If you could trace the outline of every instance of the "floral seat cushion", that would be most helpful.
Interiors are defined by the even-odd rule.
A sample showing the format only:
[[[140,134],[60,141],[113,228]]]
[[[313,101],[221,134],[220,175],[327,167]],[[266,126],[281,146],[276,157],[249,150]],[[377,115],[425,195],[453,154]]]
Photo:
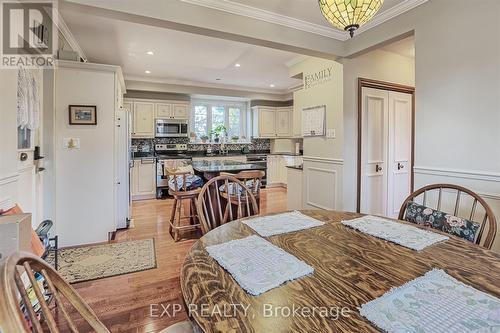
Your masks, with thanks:
[[[253,190],[254,185],[254,181],[252,180],[247,180],[245,183],[246,187],[251,190]],[[235,193],[233,189],[233,187],[235,184],[236,183],[229,183],[229,190],[230,194],[231,194]],[[226,192],[226,185],[224,184],[219,187],[219,191],[224,192]],[[243,187],[242,187],[238,184],[236,184],[237,186],[237,188],[240,194],[243,193]]]
[[[469,220],[460,218],[410,201],[407,203],[405,220],[417,224],[431,227],[465,239],[471,242],[474,242],[476,234],[480,227],[480,224],[474,222]]]
[[[193,190],[195,189],[203,186],[203,182],[202,178],[196,175],[191,174],[186,176],[186,190]],[[184,181],[182,176],[176,176],[178,177],[170,176],[169,182],[168,183],[170,190],[176,191],[175,190],[175,181],[177,181],[178,188],[181,192],[183,189]]]

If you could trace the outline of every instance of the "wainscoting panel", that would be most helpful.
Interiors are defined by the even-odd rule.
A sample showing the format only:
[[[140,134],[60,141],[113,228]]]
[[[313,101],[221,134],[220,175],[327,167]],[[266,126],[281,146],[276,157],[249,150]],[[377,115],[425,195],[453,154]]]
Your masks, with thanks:
[[[497,219],[497,225],[500,230],[500,173],[496,173],[450,169],[426,167],[414,167],[415,181],[415,190],[429,184],[444,183],[448,183],[462,186],[470,189],[480,195],[491,207]],[[443,206],[442,211],[446,210],[446,206],[452,207],[455,202],[448,202],[455,199],[454,193],[445,193],[443,196]],[[498,231],[492,249],[500,254],[500,231]],[[467,207],[469,203],[463,202],[461,206]],[[478,214],[483,213],[478,211]]]
[[[12,208],[12,207],[16,201],[17,188],[17,184],[19,176],[16,172],[16,174],[12,174],[3,176],[0,176],[0,210],[6,210]]]
[[[339,193],[342,193],[342,160],[318,158],[305,156],[303,167],[304,173],[303,182],[303,188],[305,192],[304,199],[304,208],[309,209],[338,210],[342,208],[342,198]]]

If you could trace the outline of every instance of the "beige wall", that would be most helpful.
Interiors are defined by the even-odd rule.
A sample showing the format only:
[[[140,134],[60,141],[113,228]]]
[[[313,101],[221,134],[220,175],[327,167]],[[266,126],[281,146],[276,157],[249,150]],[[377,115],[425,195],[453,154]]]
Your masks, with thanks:
[[[326,105],[326,129],[335,129],[336,139],[329,139],[325,137],[307,137],[303,139],[304,158],[303,169],[303,207],[311,209],[342,209],[343,151],[344,136],[343,131],[343,67],[341,63],[315,58],[309,58],[291,68],[290,77],[302,72],[304,79],[309,75],[325,69],[331,69],[332,73],[330,80],[306,89],[305,84],[303,89],[294,92],[294,135],[298,124],[300,129],[301,115],[303,108]],[[299,123],[295,123],[296,119]]]
[[[500,0],[469,1],[465,0],[431,0],[413,10],[370,30],[347,42],[346,49],[348,53],[355,53],[395,36],[414,30],[416,47],[416,146],[415,179],[417,187],[430,183],[443,182],[463,185],[476,191],[484,197],[493,208],[498,219],[500,215],[500,28]],[[500,252],[500,235],[497,235],[494,249]]]
[[[357,57],[349,59],[341,59],[344,66],[344,174],[344,185],[343,210],[356,211],[357,171],[357,122],[358,104],[357,87],[359,77],[384,81],[412,86],[414,86],[415,78],[415,74],[414,59],[406,57],[393,53],[380,50],[376,50]]]
[[[55,151],[55,207],[56,228],[60,241],[60,246],[69,246],[107,241],[109,232],[115,230],[114,211],[114,129],[115,93],[115,73],[76,69],[58,68],[55,75],[55,131],[54,135]],[[69,125],[68,116],[68,108],[70,104],[81,105],[97,105],[97,126]],[[63,144],[63,138],[80,138],[80,149],[64,149]]]
[[[0,72],[0,209],[8,209],[13,204],[17,202],[17,183],[18,179],[17,160],[17,118],[16,114],[17,104],[17,70],[11,69],[1,69]]]

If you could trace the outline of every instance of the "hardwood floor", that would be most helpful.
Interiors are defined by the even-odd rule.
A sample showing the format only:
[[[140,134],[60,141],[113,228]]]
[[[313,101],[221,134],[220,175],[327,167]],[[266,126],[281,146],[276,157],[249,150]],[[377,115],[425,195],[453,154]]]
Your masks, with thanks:
[[[133,227],[127,230],[119,231],[116,236],[115,242],[139,239],[155,238],[157,265],[156,269],[74,284],[73,286],[112,332],[157,332],[176,322],[187,319],[180,288],[179,272],[186,253],[195,242],[196,238],[184,240],[175,243],[168,232],[168,221],[172,205],[172,200],[166,200],[150,200],[133,202],[132,211]],[[261,214],[277,212],[286,210],[286,189],[278,188],[261,190]],[[182,305],[182,310],[174,315],[173,307]],[[166,315],[165,307],[172,316]]]

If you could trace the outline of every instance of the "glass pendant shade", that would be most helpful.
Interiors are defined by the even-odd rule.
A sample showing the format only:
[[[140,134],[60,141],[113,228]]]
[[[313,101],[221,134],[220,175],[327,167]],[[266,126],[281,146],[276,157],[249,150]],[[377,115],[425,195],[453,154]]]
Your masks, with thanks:
[[[325,18],[334,26],[340,29],[348,31],[352,38],[354,35],[354,31],[370,20],[378,11],[382,5],[384,0],[318,0],[320,8]]]

